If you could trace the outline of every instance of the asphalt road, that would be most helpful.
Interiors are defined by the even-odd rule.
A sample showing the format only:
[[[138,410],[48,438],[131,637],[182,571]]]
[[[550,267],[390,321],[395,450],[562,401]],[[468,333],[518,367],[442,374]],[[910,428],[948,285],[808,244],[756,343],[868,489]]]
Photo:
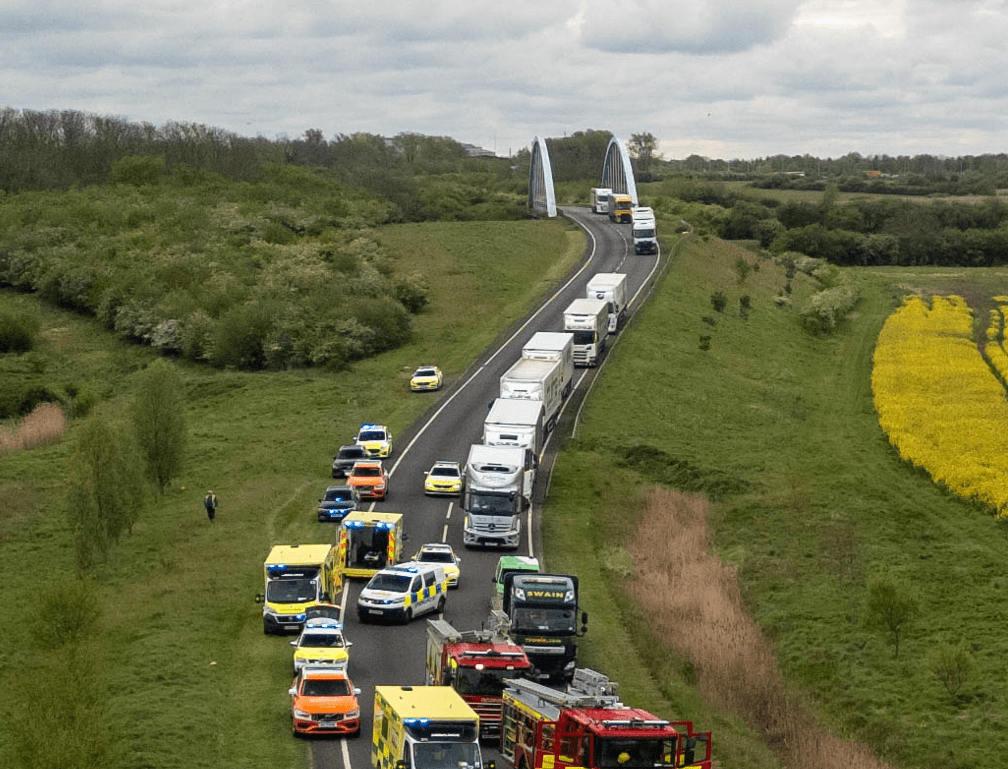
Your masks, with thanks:
[[[646,296],[661,256],[634,256],[629,224],[614,224],[586,209],[566,208],[560,213],[581,226],[587,235],[584,259],[538,310],[509,329],[462,376],[437,393],[416,394],[417,398],[432,398],[431,408],[415,425],[395,438],[393,454],[385,464],[390,470],[389,497],[373,509],[404,513],[407,559],[426,542],[449,542],[461,558],[460,588],[450,591],[444,617],[460,630],[477,629],[488,619],[492,577],[501,550],[466,550],[462,543],[462,513],[457,498],[428,498],[423,493],[423,474],[436,459],[456,460],[464,465],[471,444],[481,442],[483,421],[489,404],[498,396],[499,377],[519,358],[523,344],[537,331],[563,331],[563,311],[574,298],[583,297],[587,280],[598,271],[627,273],[629,303],[628,320]],[[353,643],[349,667],[350,677],[361,690],[362,732],[358,739],[320,738],[311,741],[315,769],[369,769],[374,685],[424,684],[425,676],[426,619],[434,615],[418,618],[408,626],[359,624],[355,601],[364,581],[351,579],[345,583],[342,598],[345,637]],[[547,441],[546,451],[536,479],[532,508],[523,524],[523,543],[518,553],[543,557],[538,518],[561,435],[569,435],[580,407],[598,369],[575,369],[573,391],[565,403],[559,423]],[[505,766],[493,746],[484,746],[484,757]],[[371,419],[381,423],[382,414],[374,414]],[[618,337],[609,336],[609,349]]]

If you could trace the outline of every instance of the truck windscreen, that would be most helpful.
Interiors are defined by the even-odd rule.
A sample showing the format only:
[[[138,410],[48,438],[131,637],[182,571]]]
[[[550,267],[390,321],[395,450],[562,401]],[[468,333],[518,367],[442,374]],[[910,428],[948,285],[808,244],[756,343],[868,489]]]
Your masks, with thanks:
[[[467,495],[465,509],[470,513],[486,515],[505,515],[510,516],[518,512],[518,501],[516,496],[511,494],[496,494],[483,492],[469,491]]]
[[[412,769],[453,769],[467,767],[475,769],[481,766],[479,750],[475,742],[475,727],[472,727],[472,742],[421,742],[413,744],[413,758]]]
[[[454,687],[459,694],[466,695],[501,696],[504,688],[505,678],[510,679],[515,678],[518,673],[514,670],[508,670],[503,668],[478,670],[474,668],[457,667],[456,672],[456,682]]]
[[[539,606],[523,606],[513,608],[512,626],[515,630],[528,631],[541,631],[567,633],[573,633],[577,631],[575,611],[571,608],[550,608]]]
[[[266,589],[266,600],[271,603],[302,603],[318,600],[318,584],[315,579],[307,578],[281,578],[279,579],[271,579],[268,583]]]
[[[581,330],[572,332],[574,337],[573,342],[576,345],[588,345],[595,344],[596,340],[594,330]]]
[[[595,765],[601,769],[651,769],[658,767],[674,765],[674,742],[670,739],[634,737],[630,738],[595,738]]]

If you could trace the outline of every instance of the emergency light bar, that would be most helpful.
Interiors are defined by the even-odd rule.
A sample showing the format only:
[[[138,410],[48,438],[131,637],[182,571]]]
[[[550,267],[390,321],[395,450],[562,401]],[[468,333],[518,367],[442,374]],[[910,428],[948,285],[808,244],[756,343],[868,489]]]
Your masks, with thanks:
[[[603,720],[602,724],[606,727],[648,728],[659,728],[669,726],[670,722],[666,720],[624,719],[626,720]]]
[[[354,520],[350,521],[344,520],[343,526],[348,529],[362,529],[368,527],[372,527],[378,530],[392,530],[396,527],[394,523],[386,521],[377,521],[371,522],[359,520]]]

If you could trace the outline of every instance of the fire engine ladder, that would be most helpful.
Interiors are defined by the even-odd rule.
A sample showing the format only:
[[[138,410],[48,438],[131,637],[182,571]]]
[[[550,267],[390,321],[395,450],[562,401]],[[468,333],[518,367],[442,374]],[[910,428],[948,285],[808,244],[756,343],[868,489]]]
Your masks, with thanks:
[[[575,669],[574,676],[566,691],[553,689],[537,682],[517,678],[508,681],[508,687],[544,702],[558,707],[585,708],[623,707],[616,693],[618,684],[603,674],[586,668]]]

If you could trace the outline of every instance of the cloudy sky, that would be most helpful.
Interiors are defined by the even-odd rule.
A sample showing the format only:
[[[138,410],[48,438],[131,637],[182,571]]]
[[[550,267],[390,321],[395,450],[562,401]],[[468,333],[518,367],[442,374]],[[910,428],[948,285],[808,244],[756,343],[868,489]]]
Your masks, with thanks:
[[[534,136],[557,137],[587,129],[609,130],[625,140],[633,133],[652,132],[664,157],[754,158],[781,153],[836,157],[848,153],[961,155],[1008,152],[1008,0],[560,0],[354,0],[1,0],[0,5],[0,107],[41,110],[69,109],[161,125],[169,121],[202,123],[247,136],[299,137],[308,129],[321,129],[326,137],[359,131],[387,135],[408,132],[447,136],[506,154],[530,145]]]

